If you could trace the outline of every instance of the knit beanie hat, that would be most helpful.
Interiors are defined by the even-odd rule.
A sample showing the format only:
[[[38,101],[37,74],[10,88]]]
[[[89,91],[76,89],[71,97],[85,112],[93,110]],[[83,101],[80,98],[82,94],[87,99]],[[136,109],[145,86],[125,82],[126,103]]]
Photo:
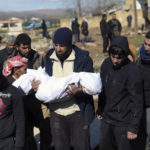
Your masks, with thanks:
[[[60,28],[57,30],[55,32],[53,39],[53,43],[58,44],[64,45],[67,46],[71,46],[72,44],[72,32],[69,28],[65,27],[64,28]]]

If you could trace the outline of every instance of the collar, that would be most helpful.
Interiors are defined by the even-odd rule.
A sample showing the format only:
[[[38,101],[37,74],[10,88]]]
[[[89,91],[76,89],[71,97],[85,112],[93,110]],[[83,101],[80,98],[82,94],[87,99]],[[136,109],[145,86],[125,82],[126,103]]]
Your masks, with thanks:
[[[71,53],[69,56],[65,61],[71,61],[75,60],[75,53],[73,49]],[[55,50],[49,58],[56,61],[60,61],[59,60],[57,56]]]

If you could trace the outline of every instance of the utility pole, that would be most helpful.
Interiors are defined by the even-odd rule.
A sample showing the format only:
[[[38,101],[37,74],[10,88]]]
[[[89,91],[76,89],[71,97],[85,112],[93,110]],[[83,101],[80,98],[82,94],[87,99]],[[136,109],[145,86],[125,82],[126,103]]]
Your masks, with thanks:
[[[81,1],[80,0],[76,0],[76,13],[78,18],[80,18],[82,16],[81,7]]]
[[[133,0],[134,13],[134,17],[135,25],[135,32],[137,33],[138,28],[138,24],[137,13],[136,0]]]

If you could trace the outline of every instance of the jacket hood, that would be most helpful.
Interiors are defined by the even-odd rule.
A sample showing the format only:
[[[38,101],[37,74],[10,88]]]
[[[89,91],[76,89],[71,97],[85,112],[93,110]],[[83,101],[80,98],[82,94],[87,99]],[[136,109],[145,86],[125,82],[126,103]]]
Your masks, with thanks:
[[[114,37],[111,43],[111,46],[109,47],[117,46],[121,48],[123,51],[124,49],[124,51],[127,55],[129,52],[129,45],[127,37],[123,36],[117,36],[115,37]]]

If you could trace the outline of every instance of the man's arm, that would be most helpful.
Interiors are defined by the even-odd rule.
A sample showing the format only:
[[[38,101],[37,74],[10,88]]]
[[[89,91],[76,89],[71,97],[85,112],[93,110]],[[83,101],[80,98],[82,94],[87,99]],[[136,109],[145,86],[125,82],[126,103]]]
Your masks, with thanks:
[[[14,119],[16,127],[15,132],[15,149],[21,150],[23,148],[25,139],[25,123],[24,110],[24,106],[22,97],[21,97],[19,92],[16,92],[14,96],[13,97],[13,109]]]
[[[129,94],[129,98],[131,101],[132,108],[131,112],[131,116],[130,121],[128,127],[128,131],[129,133],[130,131],[129,136],[131,132],[132,133],[137,134],[139,129],[140,123],[142,117],[143,109],[143,87],[142,78],[140,72],[138,68],[134,68],[131,70],[129,70],[129,77],[127,85],[128,92]]]

